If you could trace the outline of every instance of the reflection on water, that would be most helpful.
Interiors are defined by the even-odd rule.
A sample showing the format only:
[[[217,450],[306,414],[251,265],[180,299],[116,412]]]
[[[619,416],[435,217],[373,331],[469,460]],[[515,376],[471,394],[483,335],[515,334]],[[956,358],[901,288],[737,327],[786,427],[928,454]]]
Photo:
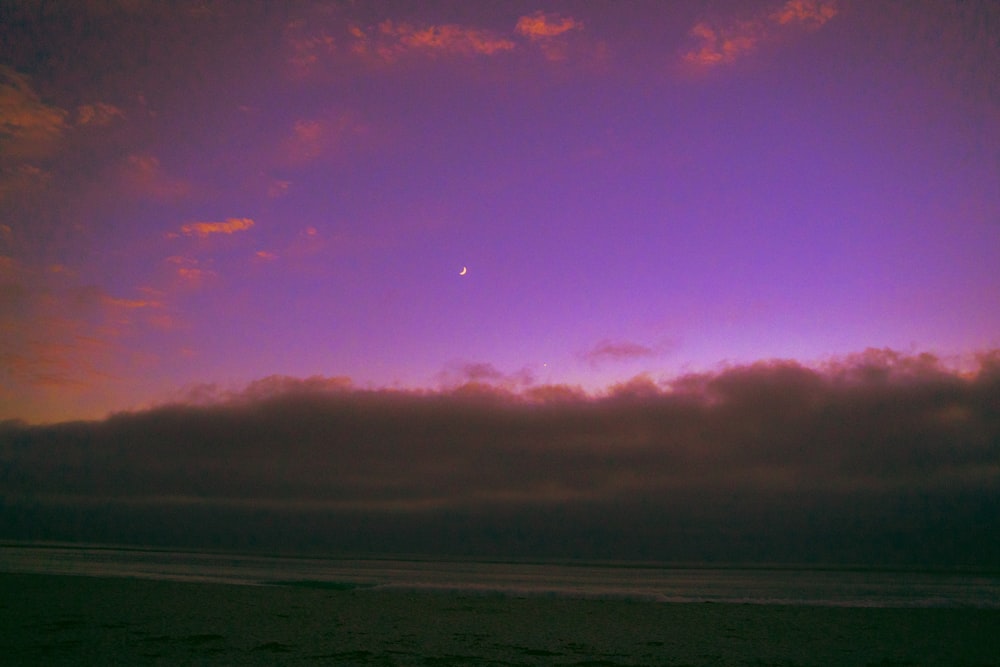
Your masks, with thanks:
[[[129,549],[112,547],[21,544],[0,544],[0,572],[24,572],[215,582],[251,585],[290,584],[335,588],[412,589],[487,595],[532,596],[536,595],[584,598],[615,598],[670,602],[701,602],[876,607],[959,607],[1000,608],[1000,578],[996,575],[905,571],[781,568],[641,566],[614,564],[493,562],[419,559],[365,559],[280,557],[227,553]]]

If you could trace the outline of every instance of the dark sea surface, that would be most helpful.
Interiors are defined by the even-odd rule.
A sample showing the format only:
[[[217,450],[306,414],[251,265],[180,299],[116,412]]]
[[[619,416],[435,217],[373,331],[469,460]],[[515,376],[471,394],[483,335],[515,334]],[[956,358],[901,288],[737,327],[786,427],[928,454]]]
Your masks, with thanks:
[[[710,566],[561,562],[500,562],[414,558],[327,558],[253,555],[234,553],[139,549],[110,546],[0,543],[0,572],[118,577],[168,581],[291,586],[335,590],[365,589],[392,591],[417,591],[492,596],[625,600],[682,603],[702,602],[830,607],[1000,609],[1000,573],[891,570],[869,568],[765,566]]]

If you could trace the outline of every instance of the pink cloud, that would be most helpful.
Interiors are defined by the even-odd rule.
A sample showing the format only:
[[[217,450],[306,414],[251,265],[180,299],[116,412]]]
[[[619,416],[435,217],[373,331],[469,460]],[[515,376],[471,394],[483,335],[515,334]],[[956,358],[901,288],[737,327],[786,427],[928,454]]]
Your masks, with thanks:
[[[184,224],[181,228],[181,233],[187,236],[192,236],[205,237],[215,234],[221,234],[230,235],[234,233],[247,230],[253,227],[255,223],[251,218],[229,218],[224,221],[218,222],[195,222]]]
[[[575,19],[554,14],[547,14],[541,11],[537,11],[530,15],[520,17],[515,27],[515,32],[534,40],[551,38],[575,30],[583,29],[583,24]]]
[[[709,67],[731,63],[756,50],[762,43],[780,39],[792,28],[818,29],[838,14],[834,0],[789,0],[775,12],[760,15],[744,20],[725,22],[700,21],[691,28],[690,34],[699,45],[683,54],[682,60],[686,63],[700,67]]]

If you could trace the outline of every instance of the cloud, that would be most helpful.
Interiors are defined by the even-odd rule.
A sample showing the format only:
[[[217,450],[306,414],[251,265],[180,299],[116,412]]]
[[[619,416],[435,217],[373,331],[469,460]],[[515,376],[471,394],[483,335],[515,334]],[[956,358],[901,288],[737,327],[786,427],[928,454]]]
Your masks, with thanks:
[[[107,348],[107,343],[98,339],[76,335],[61,341],[29,341],[18,350],[0,352],[0,369],[18,385],[36,388],[63,388],[84,389],[91,386],[95,380],[108,377],[107,373],[102,373],[92,360],[105,355]],[[66,324],[67,321],[50,320],[49,324]]]
[[[0,66],[0,154],[5,159],[35,159],[44,157],[50,154],[67,128],[67,111],[43,102],[31,86],[27,77],[6,66]]]
[[[164,262],[172,267],[172,272],[188,286],[200,286],[206,279],[214,277],[217,275],[215,271],[208,269],[199,267],[200,263],[198,259],[185,256],[176,255],[165,258]]]
[[[809,25],[813,27],[819,27],[837,15],[838,11],[833,2],[820,0],[788,0],[780,10],[771,16],[772,20],[781,25],[792,24],[796,23]]]
[[[455,390],[470,393],[482,390],[490,393],[499,388],[510,391],[515,391],[522,388],[530,387],[534,382],[534,378],[529,369],[525,368],[513,373],[506,373],[496,368],[493,364],[482,362],[454,363],[441,372],[438,377],[442,386]]]
[[[34,165],[23,163],[8,169],[0,167],[0,203],[42,193],[51,180],[51,173]]]
[[[348,72],[362,63],[378,67],[424,59],[447,60],[453,61],[474,58],[491,58],[516,52],[530,43],[548,59],[554,61],[566,60],[570,54],[570,36],[583,30],[583,23],[575,18],[539,11],[519,17],[510,33],[459,23],[420,23],[388,19],[365,25],[333,12],[290,20],[285,27],[286,59],[293,77],[298,79],[335,71]],[[577,43],[574,54],[602,60],[606,55],[606,46]]]
[[[314,28],[306,19],[295,19],[287,24],[284,29],[285,39],[289,49],[288,63],[297,76],[307,75],[323,58],[327,58],[337,52],[336,40],[325,29],[320,28],[313,32]]]
[[[117,119],[124,119],[124,112],[116,106],[105,103],[98,103],[91,105],[82,105],[77,107],[77,118],[76,123],[80,126],[92,126],[101,127],[109,125]]]
[[[515,27],[515,32],[534,40],[551,38],[575,30],[580,30],[584,27],[582,23],[572,18],[559,16],[554,14],[547,14],[541,11],[537,11],[533,14],[520,17]]]
[[[336,155],[343,148],[345,141],[351,137],[362,135],[367,130],[366,125],[359,120],[356,115],[350,112],[342,112],[319,118],[305,118],[294,121],[289,132],[280,147],[280,160],[291,166],[302,166],[332,155]],[[274,181],[269,188],[269,196],[279,197],[285,194],[290,183],[286,181]]]
[[[497,369],[492,364],[486,363],[470,363],[462,365],[461,370],[462,375],[466,381],[471,381],[475,382],[482,381],[488,381],[502,379],[505,375]]]
[[[193,190],[191,184],[184,180],[169,175],[164,171],[158,158],[147,154],[133,154],[128,157],[120,170],[119,182],[123,184],[130,195],[140,197],[145,197],[165,201],[170,201],[187,198]]]
[[[600,398],[560,386],[516,392],[484,382],[433,393],[357,389],[345,378],[267,378],[231,394],[206,387],[198,399],[90,422],[34,426],[10,424],[0,428],[0,469],[5,470],[4,537],[14,537],[19,518],[32,514],[32,536],[126,541],[140,539],[137,527],[156,520],[161,541],[238,541],[251,535],[262,548],[305,546],[319,548],[674,559],[862,561],[981,565],[1000,557],[1000,350],[984,354],[971,372],[951,371],[934,357],[875,351],[812,368],[788,361],[772,361],[679,378],[663,386],[641,378]],[[499,375],[491,366],[474,365],[469,374],[491,381]],[[171,499],[185,499],[182,514]]]
[[[112,297],[108,295],[104,295],[102,299],[105,304],[114,307],[128,309],[159,308],[163,306],[162,302],[145,299],[128,299]]]
[[[220,234],[229,235],[252,228],[255,224],[254,220],[247,218],[229,218],[224,221],[218,222],[193,222],[182,225],[181,230],[182,235],[191,236],[206,237],[211,235]]]
[[[408,23],[385,21],[378,25],[377,31],[379,42],[374,49],[384,58],[390,60],[402,53],[409,51],[435,52],[466,55],[493,55],[515,49],[514,42],[489,31],[452,24],[432,25],[419,27]]]
[[[266,192],[267,196],[274,199],[286,196],[292,183],[291,181],[286,180],[274,179],[268,183]]]
[[[697,23],[690,32],[701,44],[700,48],[684,53],[684,59],[687,63],[703,66],[710,66],[732,62],[741,56],[755,49],[761,38],[761,33],[759,25],[752,23],[745,23],[724,28],[717,28],[705,23]]]
[[[606,361],[616,362],[651,357],[657,353],[654,349],[638,343],[626,341],[614,341],[605,338],[592,348],[579,354],[581,358],[594,364]]]
[[[188,267],[179,267],[176,274],[185,281],[193,285],[199,285],[209,278],[215,277],[217,274],[212,270]]]
[[[583,30],[583,23],[570,17],[563,17],[556,14],[549,14],[539,11],[529,15],[520,17],[515,27],[515,32],[520,35],[526,37],[540,48],[547,59],[551,61],[564,61],[568,59],[569,53],[567,37],[572,33]]]
[[[163,307],[162,302],[144,295],[139,299],[109,293],[97,285],[81,283],[76,272],[62,265],[37,268],[8,257],[0,257],[0,329],[3,333],[0,349],[0,402],[4,413],[37,399],[45,403],[53,398],[44,392],[54,389],[67,389],[73,392],[90,392],[113,381],[120,370],[122,359],[118,357],[131,333],[144,324],[147,314]]]
[[[794,28],[817,29],[837,15],[838,11],[833,0],[789,0],[776,11],[746,20],[726,22],[701,21],[690,30],[691,36],[699,43],[698,47],[683,54],[682,58],[685,63],[701,67],[709,67],[731,63],[756,50],[761,43],[781,38],[785,32]]]

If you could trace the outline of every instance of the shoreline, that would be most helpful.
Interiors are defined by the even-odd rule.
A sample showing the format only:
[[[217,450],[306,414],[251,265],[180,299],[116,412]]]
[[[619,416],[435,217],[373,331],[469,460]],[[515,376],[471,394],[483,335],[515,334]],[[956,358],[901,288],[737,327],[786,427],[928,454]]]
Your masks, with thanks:
[[[1000,577],[1000,567],[989,567],[981,565],[956,565],[952,566],[917,563],[842,563],[832,562],[686,561],[584,559],[555,557],[547,558],[434,554],[430,553],[308,552],[289,552],[269,550],[248,550],[183,546],[71,541],[0,539],[0,549],[122,553],[159,554],[180,554],[252,558],[285,559],[294,561],[371,562],[387,561],[420,563],[424,562],[514,565],[536,565],[578,568],[649,569],[662,570],[713,570],[839,572],[923,574]]]
[[[764,664],[805,665],[831,664],[1000,665],[1000,609],[856,608],[717,603],[684,603],[481,595],[376,589],[188,582],[112,577],[0,573],[0,654],[12,664],[214,664],[543,665],[757,665]]]

